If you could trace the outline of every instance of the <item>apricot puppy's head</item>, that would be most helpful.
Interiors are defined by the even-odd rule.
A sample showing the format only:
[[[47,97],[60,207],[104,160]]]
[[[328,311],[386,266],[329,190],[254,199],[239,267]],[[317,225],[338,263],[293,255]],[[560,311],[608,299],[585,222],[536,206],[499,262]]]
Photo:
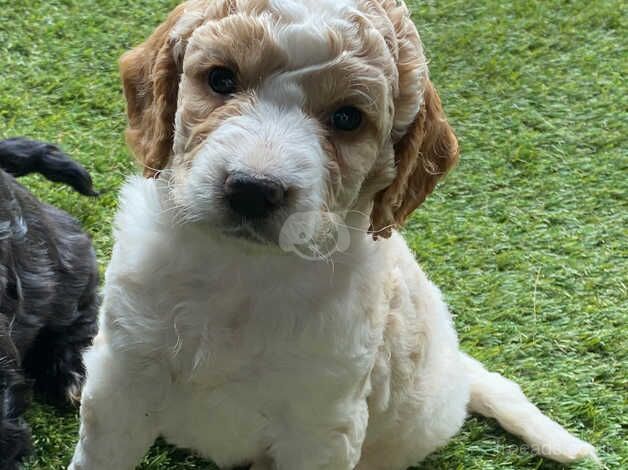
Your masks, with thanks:
[[[120,60],[129,120],[127,139],[148,177],[167,178],[170,196],[185,223],[203,222],[223,233],[259,242],[277,243],[281,228],[293,214],[306,214],[312,227],[324,227],[322,214],[332,213],[341,220],[350,220],[377,235],[385,238],[426,198],[442,175],[455,163],[458,153],[457,141],[445,118],[437,92],[430,82],[420,39],[404,3],[391,0],[193,0],[178,6],[146,42],[124,55]]]

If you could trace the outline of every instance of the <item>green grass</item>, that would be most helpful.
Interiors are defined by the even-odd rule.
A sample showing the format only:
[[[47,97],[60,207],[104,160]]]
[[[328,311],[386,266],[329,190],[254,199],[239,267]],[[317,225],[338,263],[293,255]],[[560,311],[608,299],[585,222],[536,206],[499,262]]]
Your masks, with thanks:
[[[407,225],[406,235],[424,268],[443,289],[455,315],[463,347],[495,369],[518,380],[526,392],[543,410],[597,447],[607,468],[628,468],[628,451],[626,441],[628,360],[627,356],[628,154],[625,142],[628,131],[627,7],[621,0],[560,1],[483,0],[411,1],[431,62],[431,72],[462,145],[462,159],[458,168]],[[151,0],[58,0],[17,2],[0,0],[0,137],[22,135],[58,142],[91,170],[97,187],[106,191],[99,200],[81,198],[70,191],[33,177],[26,181],[38,196],[76,215],[93,237],[103,266],[111,251],[111,222],[119,186],[134,167],[123,143],[125,120],[116,62],[118,55],[147,35],[175,2]],[[559,467],[540,459],[490,421],[473,417],[454,441],[423,464],[420,469],[554,469]],[[27,469],[59,469],[68,463],[77,434],[77,414],[36,405],[29,414],[37,450]],[[143,469],[215,468],[161,444],[146,458]],[[594,468],[588,462],[575,468]]]

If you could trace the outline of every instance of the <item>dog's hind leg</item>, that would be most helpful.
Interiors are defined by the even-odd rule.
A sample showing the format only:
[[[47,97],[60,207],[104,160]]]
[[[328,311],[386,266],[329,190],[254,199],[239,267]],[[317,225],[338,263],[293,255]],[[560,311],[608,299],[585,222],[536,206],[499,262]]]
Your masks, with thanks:
[[[495,418],[504,429],[520,437],[538,454],[562,463],[568,463],[585,458],[597,459],[595,449],[589,444],[573,436],[557,423],[546,416],[535,406],[525,396],[518,385],[498,374],[487,371],[481,363],[465,354],[461,353],[463,362],[471,383],[471,395],[468,410],[489,417]]]

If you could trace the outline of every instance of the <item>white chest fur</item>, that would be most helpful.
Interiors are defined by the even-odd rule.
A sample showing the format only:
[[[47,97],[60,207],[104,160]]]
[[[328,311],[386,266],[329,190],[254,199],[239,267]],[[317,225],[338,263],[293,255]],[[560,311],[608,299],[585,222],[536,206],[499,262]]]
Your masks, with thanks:
[[[592,447],[567,433],[530,403],[516,384],[484,369],[481,364],[460,352],[451,318],[437,288],[423,274],[403,240],[396,234],[386,241],[352,240],[351,248],[331,264],[317,263],[213,237],[207,227],[182,228],[168,220],[168,208],[161,204],[159,182],[136,179],[123,192],[114,253],[107,273],[100,336],[85,356],[87,380],[82,393],[81,435],[70,469],[75,470],[133,469],[159,434],[181,447],[188,447],[227,468],[252,462],[255,470],[341,470],[404,469],[422,459],[449,440],[461,428],[468,408],[497,418],[504,427],[522,435],[530,445],[550,449],[546,454],[564,463],[595,453]]]
[[[101,325],[111,347],[125,355],[140,379],[152,381],[160,393],[150,411],[160,432],[176,444],[195,449],[223,464],[231,464],[239,456],[256,457],[283,427],[297,415],[299,422],[314,422],[327,419],[323,410],[329,409],[331,419],[338,419],[338,407],[354,413],[347,401],[364,400],[370,389],[369,376],[382,335],[382,324],[374,312],[386,310],[380,304],[387,301],[384,289],[372,289],[374,271],[361,273],[359,259],[367,254],[356,250],[350,263],[329,264],[302,260],[287,254],[242,253],[248,248],[211,237],[202,227],[179,230],[161,225],[156,215],[164,210],[160,206],[154,182],[137,180],[125,189],[123,208],[119,216],[116,245],[107,274]],[[363,263],[363,270],[372,270],[368,263]]]

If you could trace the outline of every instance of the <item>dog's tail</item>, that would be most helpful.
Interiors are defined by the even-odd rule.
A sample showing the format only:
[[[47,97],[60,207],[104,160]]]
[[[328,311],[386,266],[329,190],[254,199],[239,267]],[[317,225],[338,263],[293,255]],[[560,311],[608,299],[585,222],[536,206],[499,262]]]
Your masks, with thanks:
[[[51,181],[64,183],[70,186],[80,193],[89,196],[97,196],[98,194],[93,187],[92,178],[85,168],[73,160],[54,145],[22,138],[12,138],[0,141],[0,168],[16,177],[22,176],[32,173],[39,173]]]
[[[587,458],[599,461],[594,447],[572,435],[557,423],[546,416],[534,405],[527,398],[517,384],[505,378],[499,374],[487,371],[481,363],[462,352],[464,367],[470,379],[471,391],[469,411],[496,419],[503,428],[509,432],[520,437],[530,446],[532,450],[540,455],[562,463],[567,463]]]

